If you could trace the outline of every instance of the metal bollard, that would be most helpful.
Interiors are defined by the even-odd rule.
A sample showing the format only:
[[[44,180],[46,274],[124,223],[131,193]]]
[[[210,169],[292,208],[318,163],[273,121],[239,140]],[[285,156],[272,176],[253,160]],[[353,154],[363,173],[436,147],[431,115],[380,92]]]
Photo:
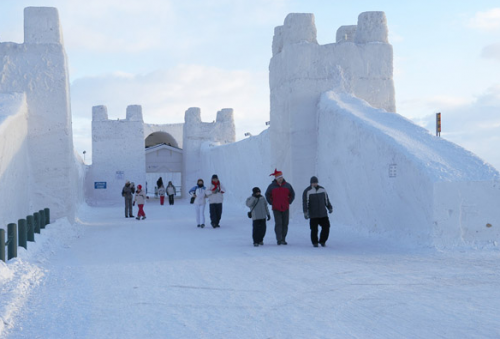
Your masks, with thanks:
[[[19,247],[24,247],[27,251],[27,223],[25,219],[19,219],[18,222],[18,233],[19,243]]]
[[[0,261],[1,259],[4,263],[6,261],[5,258],[5,231],[4,229],[0,229]]]
[[[44,209],[46,221],[45,224],[47,224],[45,225],[50,224],[50,209],[48,208],[46,208]]]
[[[34,218],[34,232],[40,234],[40,217],[38,212],[36,212],[33,214]]]
[[[28,215],[26,219],[27,221],[27,240],[31,242],[33,242],[35,241],[34,234],[35,230],[34,219],[33,215]]]
[[[46,224],[45,223],[45,214],[44,210],[39,210],[39,214],[40,226],[41,229],[44,229]]]
[[[15,223],[11,223],[9,224],[8,225],[8,239],[7,243],[8,245],[8,258],[9,260],[13,258],[17,257],[17,226]]]
[[[19,225],[19,247],[24,247],[27,251],[28,247],[28,226],[26,223],[26,219],[19,219],[17,222],[18,227]]]

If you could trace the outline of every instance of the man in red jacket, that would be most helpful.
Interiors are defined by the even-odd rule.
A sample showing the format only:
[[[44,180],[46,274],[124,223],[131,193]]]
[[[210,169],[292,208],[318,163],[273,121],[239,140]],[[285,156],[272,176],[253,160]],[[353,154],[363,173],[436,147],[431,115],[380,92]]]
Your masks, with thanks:
[[[287,245],[286,236],[288,231],[289,217],[289,207],[295,197],[294,191],[291,185],[284,180],[282,172],[275,169],[274,173],[270,174],[270,176],[275,176],[275,178],[267,189],[265,195],[268,202],[272,207],[275,223],[275,230],[277,242],[278,245]]]

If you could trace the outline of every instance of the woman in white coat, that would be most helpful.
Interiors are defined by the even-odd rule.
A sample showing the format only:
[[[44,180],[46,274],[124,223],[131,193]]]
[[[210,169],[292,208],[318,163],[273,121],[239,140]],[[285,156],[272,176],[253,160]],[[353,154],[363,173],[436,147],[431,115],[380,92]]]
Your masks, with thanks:
[[[190,189],[188,194],[191,194],[193,199],[192,204],[194,204],[196,213],[197,227],[201,227],[201,228],[205,227],[205,216],[204,214],[207,194],[206,193],[206,189],[204,185],[204,181],[198,178],[197,185]]]

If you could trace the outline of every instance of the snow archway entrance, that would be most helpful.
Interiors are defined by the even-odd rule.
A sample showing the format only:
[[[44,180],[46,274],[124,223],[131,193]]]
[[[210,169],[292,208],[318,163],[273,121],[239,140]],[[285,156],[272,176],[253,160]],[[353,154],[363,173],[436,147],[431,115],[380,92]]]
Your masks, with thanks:
[[[156,184],[157,180],[162,177],[165,188],[170,180],[176,188],[177,194],[177,198],[181,196],[182,186],[181,188],[183,164],[183,150],[178,147],[178,142],[169,133],[163,132],[154,132],[147,137],[145,141],[146,169],[146,193],[151,196],[156,196],[158,188]]]
[[[171,146],[178,148],[178,143],[174,137],[170,134],[166,132],[164,132],[158,131],[160,132],[156,132],[152,133],[146,138],[145,143],[146,148],[154,146],[161,144],[163,144]]]

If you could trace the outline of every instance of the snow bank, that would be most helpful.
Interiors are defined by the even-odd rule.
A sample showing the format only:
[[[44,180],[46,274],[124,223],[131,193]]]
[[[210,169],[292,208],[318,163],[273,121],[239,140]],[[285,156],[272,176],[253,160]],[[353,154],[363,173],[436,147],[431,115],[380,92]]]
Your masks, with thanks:
[[[483,247],[496,244],[500,239],[500,211],[494,203],[500,201],[500,174],[491,166],[485,163],[475,155],[452,143],[432,135],[426,130],[414,124],[400,115],[373,108],[364,101],[345,93],[328,92],[322,96],[319,105],[318,173],[320,180],[329,190],[335,211],[333,216],[337,221],[369,232],[384,233],[395,238],[435,246],[439,248],[461,246]]]
[[[21,311],[29,297],[33,289],[43,281],[44,274],[45,270],[41,268],[43,263],[50,259],[53,254],[61,248],[68,248],[74,239],[79,238],[83,231],[81,224],[70,224],[67,218],[57,219],[54,223],[45,226],[47,227],[41,231],[41,234],[35,234],[35,242],[28,242],[28,251],[21,247],[18,250],[18,257],[10,260],[5,263],[0,260],[0,296],[2,296],[0,306],[0,338],[4,330],[13,326],[17,315]]]

